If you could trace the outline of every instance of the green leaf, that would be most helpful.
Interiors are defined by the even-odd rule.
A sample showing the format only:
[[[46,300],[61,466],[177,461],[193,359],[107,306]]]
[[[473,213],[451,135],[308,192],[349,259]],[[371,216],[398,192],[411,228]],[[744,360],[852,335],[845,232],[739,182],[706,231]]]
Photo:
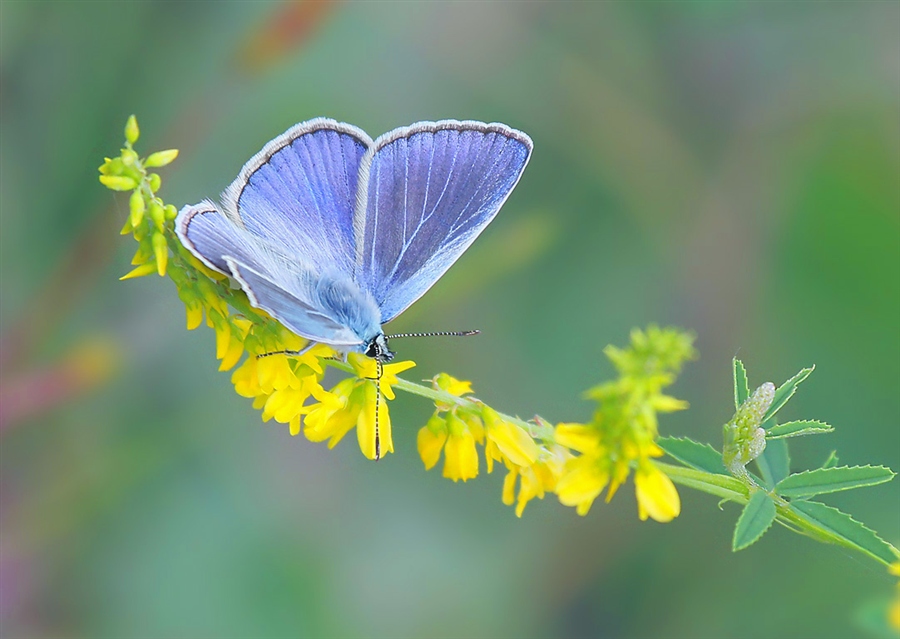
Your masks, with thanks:
[[[836,452],[836,450],[832,450],[828,457],[822,465],[821,468],[829,468],[837,466],[839,462],[839,458]]]
[[[708,444],[703,444],[685,437],[683,438],[666,437],[657,440],[657,444],[669,455],[684,464],[695,469],[715,474],[730,476],[723,463],[721,454]]]
[[[782,480],[788,476],[790,472],[790,461],[787,444],[783,439],[777,439],[767,443],[764,452],[755,460],[764,483],[770,490]]]
[[[763,423],[773,417],[780,408],[783,407],[796,391],[798,385],[808,377],[813,371],[815,366],[808,368],[804,368],[793,377],[776,389],[775,396],[771,404],[763,419]]]
[[[806,471],[789,476],[777,484],[776,489],[779,495],[792,498],[801,497],[809,497],[819,494],[829,493],[869,486],[877,485],[889,481],[894,477],[894,473],[888,468],[881,466],[845,466],[839,467]]]
[[[733,540],[733,550],[738,551],[751,545],[755,542],[769,529],[776,517],[776,505],[764,491],[756,491],[743,510],[736,524]]]
[[[800,436],[815,434],[820,434],[833,432],[834,428],[823,422],[812,420],[806,420],[804,421],[793,421],[775,425],[768,429],[766,435],[767,440]]]
[[[897,560],[891,546],[885,542],[873,531],[851,517],[837,509],[818,502],[810,501],[795,501],[790,504],[790,509],[822,530],[826,531],[825,539],[830,542],[861,551],[876,559],[889,564]]]
[[[734,358],[733,361],[734,388],[735,406],[737,410],[749,396],[749,388],[746,370],[741,360]]]

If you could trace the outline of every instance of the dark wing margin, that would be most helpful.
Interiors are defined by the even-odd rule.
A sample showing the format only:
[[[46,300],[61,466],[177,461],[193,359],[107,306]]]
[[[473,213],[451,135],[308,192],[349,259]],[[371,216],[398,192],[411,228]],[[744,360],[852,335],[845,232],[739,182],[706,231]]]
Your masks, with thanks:
[[[392,320],[429,289],[462,254],[495,216],[516,185],[530,157],[533,146],[528,135],[502,124],[447,120],[438,122],[425,122],[394,130],[378,138],[370,152],[361,161],[360,192],[354,219],[356,251],[356,278],[361,287],[371,293],[381,309],[383,323]]]

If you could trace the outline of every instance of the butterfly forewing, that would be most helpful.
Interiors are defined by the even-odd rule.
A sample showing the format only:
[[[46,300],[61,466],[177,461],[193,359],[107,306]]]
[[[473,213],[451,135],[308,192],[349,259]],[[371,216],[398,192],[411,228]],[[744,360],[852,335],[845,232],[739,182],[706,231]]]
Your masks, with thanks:
[[[363,174],[369,177],[356,214],[357,279],[363,288],[370,291],[381,310],[382,323],[390,321],[428,290],[459,257],[494,217],[517,182],[529,158],[532,146],[529,137],[504,125],[473,122],[444,121],[435,123],[422,123],[388,133],[377,140],[373,151],[363,161]]]
[[[353,234],[353,216],[358,188],[360,160],[372,144],[370,137],[356,127],[321,118],[297,125],[269,143],[245,165],[239,176],[223,195],[223,205],[226,214],[253,234],[281,248],[285,254],[317,272],[339,269],[351,276],[356,252]]]

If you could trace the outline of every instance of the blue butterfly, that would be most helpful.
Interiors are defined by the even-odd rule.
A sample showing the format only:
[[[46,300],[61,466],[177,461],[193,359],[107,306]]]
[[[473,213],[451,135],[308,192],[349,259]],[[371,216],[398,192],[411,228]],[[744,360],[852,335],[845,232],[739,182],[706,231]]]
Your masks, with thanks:
[[[493,219],[517,183],[532,153],[532,141],[526,134],[501,124],[449,120],[417,123],[388,132],[374,141],[358,127],[319,117],[296,125],[270,142],[244,166],[236,180],[223,192],[219,206],[209,200],[185,207],[177,214],[176,231],[183,244],[208,267],[236,279],[254,306],[268,312],[291,331],[313,343],[324,343],[342,352],[359,351],[383,363],[394,357],[382,328],[431,288]]]

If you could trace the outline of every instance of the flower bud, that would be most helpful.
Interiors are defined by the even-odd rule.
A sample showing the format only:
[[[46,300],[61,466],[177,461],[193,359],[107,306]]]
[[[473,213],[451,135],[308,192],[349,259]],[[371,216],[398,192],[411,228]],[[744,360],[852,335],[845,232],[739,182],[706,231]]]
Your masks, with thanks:
[[[135,189],[137,186],[137,182],[131,177],[116,175],[101,175],[99,179],[102,184],[111,190],[122,191],[127,191]]]
[[[130,144],[134,144],[138,140],[140,132],[135,116],[131,115],[127,121],[125,129],[125,135],[126,139]]]
[[[134,166],[138,163],[139,158],[138,154],[134,151],[127,148],[123,148],[121,154],[121,159],[124,165],[130,167]]]
[[[141,223],[145,209],[145,202],[140,190],[135,190],[132,194],[129,201],[130,213],[129,221],[132,227],[136,227]]]
[[[156,200],[150,202],[149,210],[149,214],[158,231],[162,232],[164,228],[165,218],[165,214],[163,206]]]
[[[165,166],[172,162],[177,157],[179,152],[178,149],[169,149],[151,154],[144,162],[144,166],[148,168],[152,168]]]
[[[168,249],[165,236],[159,232],[155,232],[152,237],[152,245],[156,258],[158,275],[164,276],[166,272],[168,253]]]
[[[151,191],[155,192],[158,191],[161,185],[161,179],[159,175],[155,173],[151,173],[148,177],[148,180]]]

